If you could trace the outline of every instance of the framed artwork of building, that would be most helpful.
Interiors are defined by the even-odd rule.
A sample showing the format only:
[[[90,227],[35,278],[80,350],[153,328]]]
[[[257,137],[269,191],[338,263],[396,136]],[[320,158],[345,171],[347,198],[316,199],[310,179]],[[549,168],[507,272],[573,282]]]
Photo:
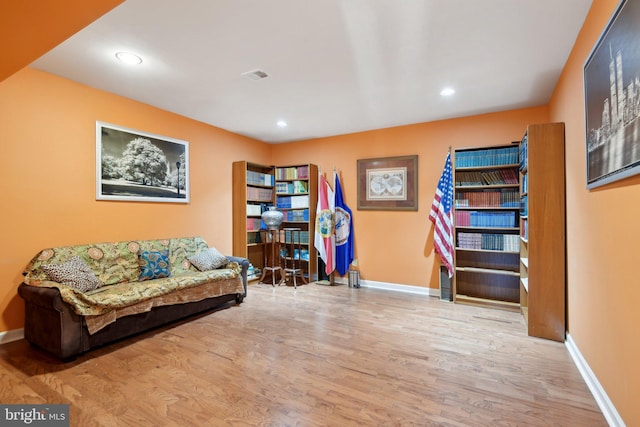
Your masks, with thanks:
[[[640,1],[622,0],[585,63],[584,70],[587,170],[587,187],[592,188],[607,184],[640,173]]]

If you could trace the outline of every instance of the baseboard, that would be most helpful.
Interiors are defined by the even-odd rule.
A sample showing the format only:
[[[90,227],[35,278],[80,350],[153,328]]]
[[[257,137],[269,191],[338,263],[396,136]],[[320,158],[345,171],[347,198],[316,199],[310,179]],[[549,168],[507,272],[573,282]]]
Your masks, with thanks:
[[[2,332],[0,332],[0,344],[3,344],[19,340],[24,338],[24,329],[19,329]]]
[[[368,288],[386,290],[416,294],[428,296],[440,297],[440,290],[422,287],[382,282],[367,280],[360,280],[360,286]],[[334,282],[342,284],[348,284],[348,278],[335,278]]]
[[[567,333],[565,344],[572,358],[583,378],[590,390],[607,421],[610,426],[619,427],[624,427],[625,423],[619,414],[595,375],[582,355],[569,333]]]

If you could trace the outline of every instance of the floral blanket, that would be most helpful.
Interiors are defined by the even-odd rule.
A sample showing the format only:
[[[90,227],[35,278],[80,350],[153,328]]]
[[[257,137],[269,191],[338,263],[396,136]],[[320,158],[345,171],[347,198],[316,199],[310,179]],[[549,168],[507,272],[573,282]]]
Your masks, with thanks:
[[[196,301],[213,296],[244,293],[240,266],[235,262],[230,262],[223,268],[206,271],[199,271],[189,263],[188,258],[209,247],[201,237],[171,239],[102,243],[61,247],[44,249],[31,260],[24,273],[24,281],[27,285],[58,288],[64,301],[72,306],[76,314],[86,316],[88,323],[92,321],[101,327],[122,316],[150,310],[154,306]],[[96,289],[84,292],[61,283],[50,281],[41,265],[65,262],[75,256],[81,258],[90,268],[102,285]],[[168,251],[171,269],[170,277],[139,281],[140,268],[137,254],[141,251]]]

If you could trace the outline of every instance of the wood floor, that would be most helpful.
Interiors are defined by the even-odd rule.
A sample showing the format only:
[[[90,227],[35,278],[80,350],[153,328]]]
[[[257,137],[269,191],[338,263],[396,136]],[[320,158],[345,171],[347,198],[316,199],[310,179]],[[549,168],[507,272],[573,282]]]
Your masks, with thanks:
[[[563,344],[526,336],[523,320],[517,313],[443,302],[436,298],[363,288],[331,287],[312,284],[293,287],[252,284],[245,302],[87,353],[71,363],[63,364],[30,347],[24,340],[0,346],[0,403],[69,403],[71,426],[466,426],[603,426],[608,425]]]

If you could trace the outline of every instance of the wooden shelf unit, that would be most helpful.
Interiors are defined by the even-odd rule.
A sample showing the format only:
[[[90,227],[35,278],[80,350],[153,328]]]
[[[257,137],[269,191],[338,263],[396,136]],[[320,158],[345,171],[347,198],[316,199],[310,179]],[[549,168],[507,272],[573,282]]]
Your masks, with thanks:
[[[286,215],[280,229],[299,228],[305,237],[303,240],[302,249],[307,251],[300,263],[304,276],[310,281],[317,280],[317,254],[314,246],[315,222],[317,202],[318,172],[317,164],[297,164],[296,165],[280,166],[275,167],[275,195],[276,207]]]
[[[264,268],[265,244],[260,241],[260,222],[262,206],[274,206],[275,187],[274,167],[262,165],[245,161],[238,161],[233,163],[232,169],[233,203],[232,209],[233,215],[233,255],[248,258],[253,266],[260,269]],[[255,173],[269,177],[265,183],[249,178],[249,176],[256,177]],[[257,221],[257,227],[248,227],[250,221]],[[255,193],[262,193],[257,198]],[[253,208],[256,212],[248,212]]]
[[[454,163],[454,201],[455,253],[454,302],[486,306],[519,311],[519,284],[520,280],[519,257],[519,217],[520,203],[518,162],[518,145],[511,144],[490,147],[459,149],[455,150]]]
[[[565,196],[565,160],[564,123],[529,125],[521,144],[521,164],[520,173],[522,186],[520,190],[523,206],[526,202],[526,215],[521,216],[521,232],[520,289],[521,311],[527,325],[528,335],[564,342],[566,327],[566,289]]]

